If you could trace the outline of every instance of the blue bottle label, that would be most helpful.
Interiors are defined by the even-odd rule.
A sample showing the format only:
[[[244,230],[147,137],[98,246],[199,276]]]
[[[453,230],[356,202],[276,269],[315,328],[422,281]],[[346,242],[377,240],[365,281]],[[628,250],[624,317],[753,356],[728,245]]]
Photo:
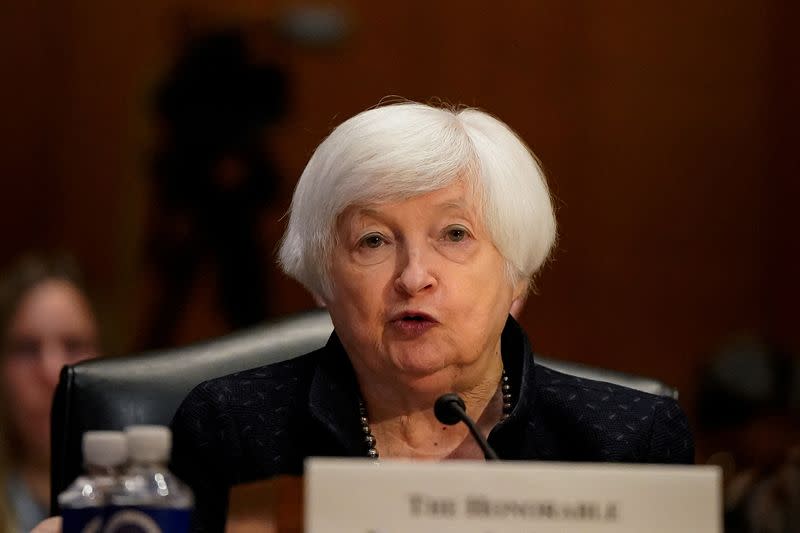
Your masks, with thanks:
[[[121,507],[109,509],[103,533],[185,533],[189,531],[191,513],[189,509],[180,509],[158,508],[141,506],[135,507]]]
[[[62,522],[62,533],[101,533],[103,522],[103,508],[89,507],[90,508],[64,509],[61,510]]]

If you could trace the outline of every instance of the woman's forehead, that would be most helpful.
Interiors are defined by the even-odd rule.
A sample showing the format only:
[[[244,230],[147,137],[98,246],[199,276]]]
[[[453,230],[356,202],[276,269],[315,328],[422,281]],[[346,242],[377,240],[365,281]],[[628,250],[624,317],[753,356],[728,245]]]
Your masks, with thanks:
[[[473,187],[461,181],[457,181],[447,187],[406,197],[357,202],[348,207],[345,212],[367,215],[378,215],[396,208],[412,208],[417,207],[427,209],[462,211],[475,210],[479,204]]]

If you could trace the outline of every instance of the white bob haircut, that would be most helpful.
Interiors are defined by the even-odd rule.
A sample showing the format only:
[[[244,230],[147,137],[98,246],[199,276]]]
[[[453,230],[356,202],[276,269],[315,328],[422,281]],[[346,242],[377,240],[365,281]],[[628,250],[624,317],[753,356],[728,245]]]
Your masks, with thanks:
[[[285,273],[297,280],[313,293],[327,300],[331,295],[332,281],[329,275],[331,253],[336,243],[337,218],[350,206],[403,200],[444,188],[458,180],[465,180],[478,195],[486,228],[500,254],[505,258],[510,284],[532,278],[548,256],[556,235],[556,222],[545,178],[539,164],[525,143],[503,122],[481,110],[440,108],[413,102],[403,102],[367,110],[343,122],[318,146],[304,170],[294,192],[287,229],[279,249],[279,262]]]

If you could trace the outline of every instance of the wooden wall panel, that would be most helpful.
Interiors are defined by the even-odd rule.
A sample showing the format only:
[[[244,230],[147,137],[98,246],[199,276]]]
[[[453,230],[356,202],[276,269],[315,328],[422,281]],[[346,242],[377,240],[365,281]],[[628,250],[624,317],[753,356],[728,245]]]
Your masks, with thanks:
[[[21,2],[4,7],[0,19],[0,99],[0,186],[0,264],[10,261],[22,249],[29,247],[48,247],[52,244],[53,212],[56,207],[60,183],[52,159],[54,140],[49,128],[49,116],[56,106],[51,99],[52,73],[50,69],[57,43],[50,33],[51,21],[43,2]]]
[[[264,30],[291,2],[149,0],[125,5],[95,1],[65,2],[56,7],[32,2],[1,23],[9,42],[0,55],[3,73],[15,73],[0,90],[3,121],[0,150],[5,193],[0,200],[3,259],[37,241],[62,244],[77,250],[100,291],[101,306],[110,323],[120,351],[131,345],[140,325],[149,282],[144,274],[143,233],[150,201],[146,166],[155,135],[148,95],[174,57],[184,28],[234,23],[247,28],[258,55],[286,66],[292,86],[289,116],[265,140],[284,174],[282,198],[264,220],[265,239],[271,249],[280,235],[291,188],[315,145],[340,121],[391,94],[426,100],[432,96],[489,109],[517,129],[544,162],[558,206],[561,239],[553,261],[544,271],[522,320],[539,350],[552,355],[653,375],[680,387],[690,408],[697,369],[722,340],[741,331],[767,332],[787,344],[799,347],[795,317],[797,254],[792,198],[796,197],[796,165],[791,154],[798,117],[784,112],[795,100],[797,82],[791,50],[796,39],[782,2],[690,2],[664,5],[636,2],[470,2],[409,0],[401,5],[359,0],[337,3],[352,19],[352,34],[331,50],[303,47],[264,35]],[[177,341],[196,339],[222,331],[209,307],[214,287],[202,283]],[[311,306],[311,297],[273,268],[270,310],[277,314]]]

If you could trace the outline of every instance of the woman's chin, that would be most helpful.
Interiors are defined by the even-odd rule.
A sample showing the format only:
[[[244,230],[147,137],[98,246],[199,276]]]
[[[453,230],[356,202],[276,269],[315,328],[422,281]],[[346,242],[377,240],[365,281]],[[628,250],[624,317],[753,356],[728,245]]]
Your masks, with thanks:
[[[395,364],[396,370],[393,374],[392,378],[403,383],[410,389],[420,393],[429,392],[437,392],[444,389],[449,389],[454,377],[453,369],[439,356],[426,357],[416,354],[412,357],[396,359]]]

